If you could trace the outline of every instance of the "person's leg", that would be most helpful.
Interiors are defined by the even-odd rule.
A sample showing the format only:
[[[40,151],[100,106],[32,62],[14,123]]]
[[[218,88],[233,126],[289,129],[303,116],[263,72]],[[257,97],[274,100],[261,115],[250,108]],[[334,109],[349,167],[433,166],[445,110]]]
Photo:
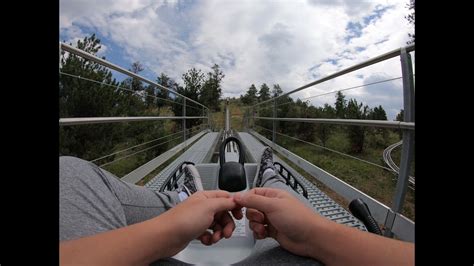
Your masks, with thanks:
[[[265,146],[261,154],[257,171],[254,186],[261,187],[268,187],[280,189],[284,190],[292,194],[296,197],[302,202],[309,207],[313,209],[312,205],[303,195],[296,192],[291,187],[286,184],[286,180],[278,174],[273,164],[273,153],[270,147]]]
[[[122,227],[150,219],[162,213],[180,202],[177,191],[157,193],[147,188],[123,182],[112,174],[87,161],[78,158],[65,156],[60,158],[60,240],[66,240],[78,238]]]

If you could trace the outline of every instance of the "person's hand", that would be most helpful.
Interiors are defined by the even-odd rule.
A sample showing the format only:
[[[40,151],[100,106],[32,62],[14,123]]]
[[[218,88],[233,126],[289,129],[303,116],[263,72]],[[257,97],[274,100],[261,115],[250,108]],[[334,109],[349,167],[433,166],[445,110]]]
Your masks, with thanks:
[[[235,228],[235,224],[229,212],[232,211],[233,216],[237,219],[241,219],[243,216],[241,209],[233,200],[229,192],[218,190],[212,191],[199,191],[193,194],[187,199],[159,216],[167,221],[165,222],[172,225],[173,234],[173,238],[170,242],[175,248],[173,253],[177,253],[186,247],[189,242],[194,239],[199,239],[204,245],[210,245],[217,242],[224,237],[229,238],[232,234]],[[207,229],[212,229],[213,233],[208,232]]]
[[[277,240],[282,247],[289,251],[298,255],[307,256],[311,256],[311,252],[309,246],[310,238],[315,237],[312,234],[312,223],[319,219],[324,219],[306,206],[295,197],[289,193],[283,190],[268,188],[255,188],[245,193],[238,193],[234,195],[234,199],[240,206],[247,207],[246,216],[250,221],[249,225],[256,239],[262,239],[267,237],[271,237]]]

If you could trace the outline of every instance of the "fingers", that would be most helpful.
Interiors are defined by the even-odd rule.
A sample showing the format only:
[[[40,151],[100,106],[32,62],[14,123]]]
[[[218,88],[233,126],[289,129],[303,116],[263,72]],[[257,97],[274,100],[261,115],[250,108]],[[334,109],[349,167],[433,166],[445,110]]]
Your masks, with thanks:
[[[249,208],[246,211],[246,216],[248,220],[257,222],[262,223],[266,222],[265,221],[265,217],[263,213],[255,209]]]
[[[212,244],[212,236],[210,232],[206,231],[197,238],[201,241],[202,245],[203,244],[208,246]]]
[[[256,234],[258,239],[265,238],[266,236],[266,228],[263,224],[251,221],[250,223],[249,221],[249,226],[252,231]]]
[[[208,198],[230,198],[231,196],[232,195],[228,192],[223,190],[207,190],[205,191],[201,191],[197,193],[201,193],[204,195]]]
[[[243,206],[237,206],[236,208],[231,211],[234,218],[238,220],[242,219],[243,218],[242,207]]]
[[[223,213],[220,224],[224,227],[222,233],[223,231],[223,235],[222,236],[226,238],[230,238],[232,234],[232,233],[235,229],[235,224],[231,216],[226,212],[227,213]]]
[[[245,193],[236,193],[234,196],[234,201],[238,204],[244,207],[253,208],[259,210],[263,212],[271,212],[273,209],[273,205],[272,198],[265,195],[267,188],[262,188],[260,189],[253,189]],[[275,195],[275,192],[269,190],[268,195]]]
[[[268,236],[273,238],[276,239],[277,239],[277,230],[272,226],[270,225],[265,228],[267,229],[266,232]]]
[[[213,231],[214,231],[212,235],[212,243],[217,243],[222,237],[222,226],[218,223],[214,226]]]
[[[213,212],[213,213],[217,213],[221,211],[229,211],[235,209],[237,205],[232,198],[211,198],[207,200],[206,203]]]

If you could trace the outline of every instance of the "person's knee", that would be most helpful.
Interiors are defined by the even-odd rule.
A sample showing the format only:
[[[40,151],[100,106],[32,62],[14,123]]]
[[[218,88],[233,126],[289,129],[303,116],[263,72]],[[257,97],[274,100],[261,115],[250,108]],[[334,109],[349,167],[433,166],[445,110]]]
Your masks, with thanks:
[[[85,160],[76,157],[70,156],[61,156],[59,157],[60,179],[64,179],[68,177],[81,178],[87,170],[88,169],[92,168],[92,164],[89,162]]]
[[[79,163],[88,162],[84,160],[77,157],[69,156],[60,156],[59,158],[60,162],[60,166],[71,166]]]

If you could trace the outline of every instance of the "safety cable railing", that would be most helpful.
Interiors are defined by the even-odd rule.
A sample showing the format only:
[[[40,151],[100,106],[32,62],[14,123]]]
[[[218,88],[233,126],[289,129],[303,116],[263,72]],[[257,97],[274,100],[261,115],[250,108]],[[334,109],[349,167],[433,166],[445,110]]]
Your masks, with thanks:
[[[158,138],[139,144],[129,147],[101,157],[92,160],[89,162],[94,162],[99,161],[112,156],[116,155],[135,148],[146,145],[147,144],[158,141],[159,140],[182,133],[184,131],[180,131],[178,132],[172,133],[162,137]],[[188,133],[187,134],[191,135],[196,132],[198,131],[202,131],[202,126],[204,124],[202,124],[198,126],[196,126],[194,130],[190,129],[187,129]],[[147,149],[139,151],[144,151]],[[155,145],[158,146],[158,145],[159,144]]]
[[[371,165],[391,172],[395,171],[390,168],[386,167],[357,157],[332,149],[322,146],[318,145],[314,143],[303,140],[278,132],[276,132],[276,134],[307,144],[315,147],[330,151],[334,153],[338,154],[342,156],[357,160]],[[272,130],[266,128],[259,125],[254,125],[267,131],[272,132]]]
[[[137,91],[135,91],[131,89],[122,87],[123,86],[116,85],[95,80],[64,72],[60,71],[59,74],[87,81],[95,83],[101,85],[109,86],[115,88],[133,93],[133,94],[138,95]],[[147,92],[144,96],[144,97],[148,97],[163,101],[172,103],[173,104],[183,105],[185,104],[179,102],[160,97],[153,95],[148,95],[148,93]],[[187,108],[192,108],[198,110],[202,110],[202,108],[200,108],[192,106],[187,106]]]
[[[168,120],[182,120],[181,131],[174,133],[124,149],[100,157],[93,160],[93,163],[134,149],[181,133],[182,136],[167,140],[154,145],[120,157],[100,165],[102,167],[146,151],[182,138],[183,140],[183,145],[179,144],[179,148],[175,147],[177,150],[187,146],[187,141],[188,135],[194,134],[198,130],[187,129],[186,120],[194,120],[201,119],[208,121],[199,126],[200,132],[204,131],[202,125],[210,127],[211,123],[211,113],[208,107],[172,89],[157,83],[96,56],[64,43],[59,43],[59,54],[62,55],[62,50],[74,55],[93,62],[97,64],[116,71],[136,80],[146,83],[154,89],[158,89],[166,91],[174,96],[169,95],[171,99],[167,99],[153,95],[149,95],[145,90],[142,95],[131,89],[122,87],[118,84],[110,84],[105,82],[83,77],[59,70],[59,74],[65,76],[82,80],[105,86],[113,87],[119,90],[130,92],[145,99],[147,97],[151,97],[159,101],[163,101],[182,106],[182,116],[134,116],[130,117],[126,116],[94,117],[77,117],[59,118],[59,127],[70,126],[125,122],[151,121]],[[190,116],[186,116],[186,110],[191,108],[200,111],[198,115]],[[171,100],[173,96],[176,99],[181,98],[180,102]]]
[[[92,61],[101,65],[117,71],[128,76],[157,87],[165,90],[176,95],[180,96],[188,101],[192,102],[201,106],[209,110],[209,108],[198,102],[171,89],[164,86],[155,82],[145,78],[139,75],[107,61],[94,55],[88,53],[84,51],[69,45],[65,43],[60,43],[60,49]]]
[[[329,75],[325,77],[312,82],[295,89],[291,91],[261,102],[252,107],[263,104],[267,102],[274,101],[279,98],[283,97],[313,86],[335,78],[346,74],[363,68],[386,60],[400,55],[403,53],[407,54],[408,53],[415,50],[415,44],[400,49],[396,49],[389,52],[350,67]],[[405,75],[402,76],[405,77]]]
[[[182,138],[180,135],[179,137],[171,139],[166,141],[152,146],[141,150],[116,159],[110,162],[103,164],[100,165],[100,167],[103,167],[107,165],[111,164],[115,162],[132,156],[137,154],[151,149],[156,147]]]
[[[115,162],[132,156],[143,152],[171,142],[182,138],[181,135],[180,137],[174,138],[170,140],[165,141],[147,148],[140,150],[131,154],[126,155],[122,157],[120,157],[110,162],[105,163],[100,165],[100,167],[102,167],[111,164]],[[189,130],[191,135],[196,132],[200,132],[203,130],[196,129],[198,130],[191,131],[191,129],[187,129]],[[182,133],[182,131],[179,132],[165,136],[166,137],[180,133]],[[104,157],[108,157],[112,155],[108,155]],[[145,144],[141,144],[139,145],[144,145]],[[134,147],[138,146],[138,145],[134,146]]]
[[[184,131],[180,131],[175,133],[174,133],[155,139],[148,141],[144,143],[138,144],[125,149],[120,150],[110,154],[97,158],[90,161],[90,162],[94,162],[110,157],[138,147],[154,142],[177,134],[180,134]]]
[[[282,135],[276,130],[278,121],[311,123],[324,124],[333,124],[353,126],[363,126],[400,129],[403,133],[403,143],[400,170],[399,172],[392,205],[387,214],[384,221],[378,221],[385,225],[385,236],[393,236],[393,230],[395,221],[401,210],[409,182],[409,178],[410,164],[413,158],[414,148],[415,112],[415,104],[414,79],[413,69],[410,52],[415,50],[415,44],[393,50],[389,52],[334,73],[302,86],[290,91],[248,107],[245,113],[245,117],[243,122],[248,128],[255,124],[255,120],[269,120],[273,122],[271,141],[273,145],[276,145],[276,135]],[[277,104],[277,100],[281,98],[324,82],[349,73],[395,57],[400,56],[402,75],[404,116],[403,121],[394,121],[351,119],[313,118],[297,118],[277,117],[277,107],[294,101]],[[273,116],[263,117],[257,115],[257,109],[267,109],[259,107],[266,103],[272,104]],[[337,181],[338,185],[330,184],[330,188],[336,188],[335,192],[339,194],[349,196],[352,192],[343,191],[347,185],[339,185],[341,183]],[[400,79],[400,77],[390,79],[344,89],[343,90],[348,90]],[[394,170],[354,157],[353,158],[393,172]],[[337,90],[305,98],[309,99],[334,93],[342,90]],[[316,146],[314,143],[306,142],[304,143]],[[352,187],[347,190],[355,191]],[[331,150],[342,155],[343,153]],[[249,123],[251,118],[254,123]],[[373,204],[381,204],[374,201]],[[292,136],[286,136],[294,139]],[[344,156],[350,156],[345,153]]]
[[[315,98],[328,95],[334,94],[334,93],[346,91],[365,87],[379,84],[396,80],[402,79],[402,77],[398,77],[396,78],[392,78],[375,82],[368,83],[361,85],[346,88],[323,93],[303,98],[297,98],[301,101],[304,101]],[[294,101],[289,101],[282,103],[276,104],[276,108],[277,107],[288,104],[294,103]],[[275,106],[271,105],[270,106],[257,108],[257,111],[270,108],[275,108],[273,107]]]

